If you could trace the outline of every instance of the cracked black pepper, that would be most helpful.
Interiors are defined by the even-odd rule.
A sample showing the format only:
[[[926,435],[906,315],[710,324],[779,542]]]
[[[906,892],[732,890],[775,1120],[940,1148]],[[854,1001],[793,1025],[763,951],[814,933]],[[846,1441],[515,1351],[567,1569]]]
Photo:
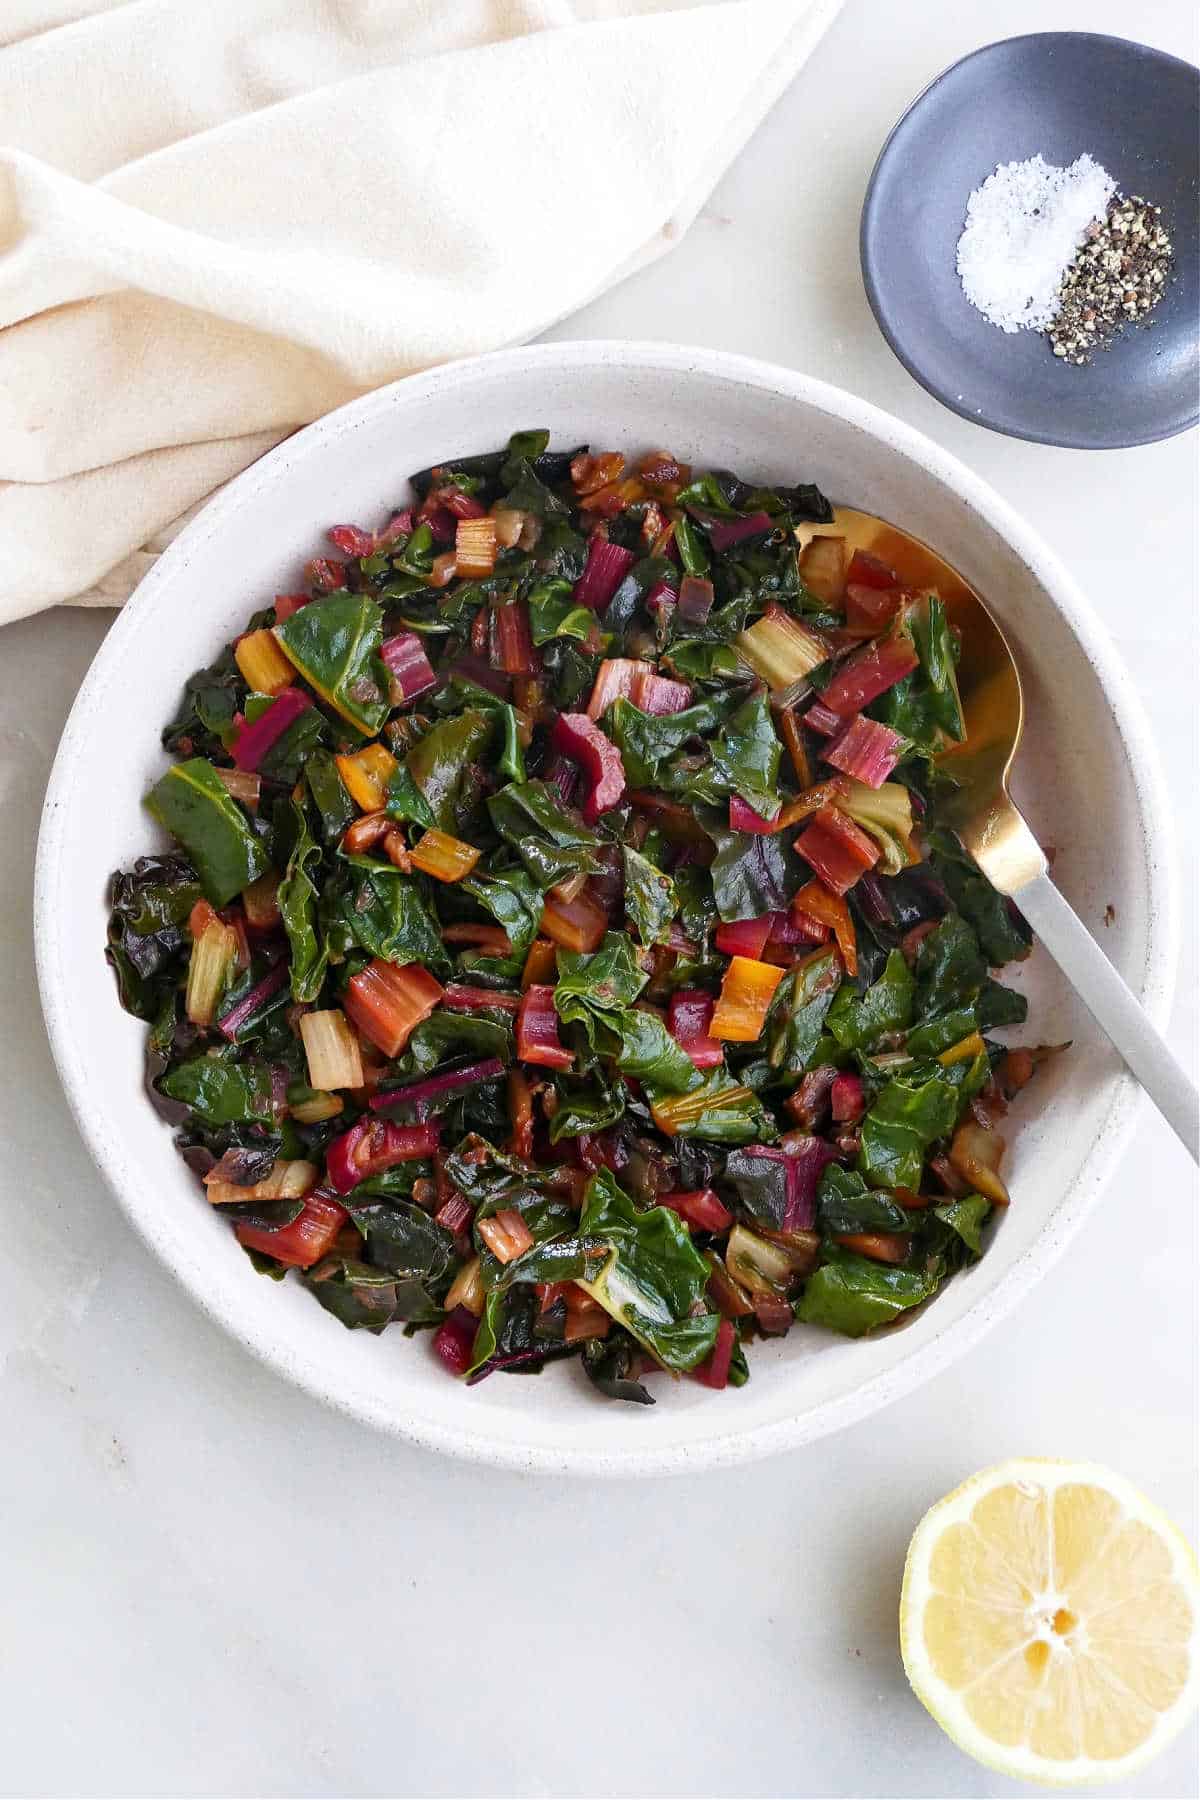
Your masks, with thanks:
[[[1061,284],[1059,309],[1047,332],[1054,355],[1075,365],[1087,364],[1096,350],[1107,348],[1124,325],[1145,321],[1162,296],[1169,281],[1173,255],[1172,242],[1161,221],[1161,210],[1139,196],[1113,197],[1104,219],[1093,221]]]

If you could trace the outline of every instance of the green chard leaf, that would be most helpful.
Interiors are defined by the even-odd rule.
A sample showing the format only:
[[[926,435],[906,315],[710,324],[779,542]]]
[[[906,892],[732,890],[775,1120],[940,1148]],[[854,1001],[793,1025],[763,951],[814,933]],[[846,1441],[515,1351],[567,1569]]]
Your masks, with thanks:
[[[500,772],[514,782],[523,783],[526,778],[525,760],[520,738],[520,726],[516,710],[511,704],[505,703],[495,710],[502,723],[503,742],[497,759]]]
[[[246,684],[236,664],[231,646],[227,646],[213,665],[198,671],[188,678],[177,715],[163,733],[163,747],[173,754],[210,754],[229,747],[235,732],[234,715],[240,710],[246,691]]]
[[[535,1290],[527,1284],[514,1283],[490,1290],[476,1334],[468,1374],[480,1377],[498,1368],[537,1374],[546,1361],[575,1353],[576,1346],[563,1343],[561,1301],[544,1312]]]
[[[915,1009],[919,1018],[971,1004],[976,999],[988,973],[974,929],[959,915],[951,912],[920,943],[916,964],[918,987]]]
[[[430,1301],[419,1283],[411,1283],[384,1270],[351,1259],[328,1258],[302,1276],[305,1284],[323,1307],[349,1329],[365,1329],[378,1332],[391,1322],[401,1320],[417,1323],[434,1323],[443,1317],[442,1308]]]
[[[745,701],[728,719],[714,744],[710,763],[690,786],[694,796],[718,803],[722,797],[736,794],[767,819],[774,819],[782,806],[778,783],[781,747],[774,728],[769,702],[764,692]]]
[[[215,908],[224,906],[270,867],[265,847],[252,830],[242,810],[229,794],[212,765],[201,757],[175,764],[146,795],[145,806],[187,851],[207,898]]]
[[[923,1077],[919,1072],[895,1078],[883,1088],[868,1110],[862,1124],[858,1168],[872,1187],[920,1189],[926,1151],[932,1143],[954,1131],[959,1111],[959,1094],[953,1083],[942,1074]]]
[[[719,1315],[707,1313],[693,1318],[691,1309],[703,1299],[710,1267],[693,1245],[686,1227],[675,1213],[659,1206],[641,1214],[608,1171],[601,1171],[588,1183],[580,1225],[580,1234],[606,1247],[609,1258],[597,1278],[582,1284],[607,1312],[667,1368],[683,1371],[696,1367],[712,1350],[719,1324]]]
[[[493,828],[519,854],[533,880],[544,891],[576,873],[595,873],[600,839],[566,808],[557,789],[543,780],[528,780],[521,782],[511,781],[486,801]]]
[[[174,1031],[175,992],[190,952],[191,938],[186,926],[191,909],[203,895],[194,870],[182,856],[141,857],[130,871],[113,874],[110,891],[107,957],[116,974],[121,1003],[126,1010],[147,1022],[170,1016],[168,1042]]]
[[[677,713],[657,715],[645,713],[624,698],[616,699],[605,713],[602,727],[620,751],[628,785],[633,789],[662,786],[668,762],[692,739],[705,736],[719,728],[735,704],[734,697],[714,694]]]
[[[722,1068],[714,1068],[705,1075],[700,1083],[689,1090],[689,1099],[700,1095],[704,1101],[703,1110],[674,1126],[675,1138],[736,1146],[774,1141],[778,1133],[771,1115],[754,1092],[748,1092]]]
[[[595,1009],[619,1011],[631,1006],[641,992],[648,978],[638,964],[631,941],[625,933],[608,932],[597,952],[576,954],[560,949],[558,953],[558,981],[555,993],[556,1004],[570,996],[579,996]]]
[[[547,451],[550,439],[550,432],[544,428],[533,428],[515,432],[510,435],[505,458],[500,467],[500,480],[506,482],[516,479],[522,471],[517,465],[524,463],[535,464]]]
[[[435,972],[448,970],[450,961],[442,943],[438,922],[417,881],[387,864],[358,854],[343,857],[347,865],[346,879],[333,897],[331,909],[351,940],[374,957],[401,965],[416,961]]]
[[[336,592],[303,606],[275,628],[275,637],[299,673],[340,716],[364,737],[374,737],[387,719],[390,708],[378,654],[382,639],[382,613],[379,603],[368,595]]]
[[[673,877],[679,906],[678,911],[679,921],[684,933],[698,948],[703,949],[717,916],[711,878],[707,869],[695,864],[687,864],[675,870]]]
[[[891,1323],[905,1310],[920,1304],[935,1292],[941,1273],[940,1267],[913,1269],[903,1266],[880,1264],[833,1245],[825,1249],[826,1260],[808,1279],[795,1311],[799,1321],[820,1325],[847,1336],[858,1337],[881,1325]]]
[[[701,1077],[694,1064],[655,1014],[633,1007],[618,1010],[605,1006],[593,1006],[585,995],[574,992],[562,993],[560,989],[555,996],[556,1009],[564,1022],[583,1025],[593,1052],[614,1058],[622,1072],[644,1083],[656,1099],[660,1094],[690,1092],[699,1085]]]
[[[482,753],[494,730],[492,717],[480,709],[470,708],[437,724],[418,741],[389,783],[386,807],[390,817],[440,829],[454,835],[463,827],[459,811],[469,764]]]
[[[354,1223],[364,1237],[372,1264],[419,1286],[422,1291],[422,1312],[426,1319],[439,1317],[443,1298],[458,1260],[452,1235],[415,1204],[405,1201],[359,1198],[360,1190],[354,1189],[343,1201]]]
[[[620,644],[649,594],[658,582],[667,581],[673,583],[677,578],[676,565],[664,558],[652,556],[642,558],[634,563],[620,582],[603,614],[602,629]]]
[[[695,577],[703,577],[708,574],[709,566],[708,551],[701,533],[686,515],[681,515],[676,522],[675,541],[685,573]]]
[[[768,1063],[779,1075],[799,1078],[812,1065],[827,1018],[841,983],[841,963],[836,951],[830,950],[808,960],[786,975],[773,998],[765,1026]]]
[[[555,640],[545,646],[542,652],[543,672],[549,683],[549,698],[560,711],[576,711],[585,706],[595,678],[597,658],[585,653],[566,640]]]
[[[1025,996],[996,982],[989,977],[983,984],[976,1007],[978,1028],[983,1031],[1026,1022],[1029,1004]]]
[[[963,1040],[978,1028],[977,1008],[970,1006],[930,1017],[922,1024],[913,1028],[905,1036],[905,1051],[914,1059],[935,1057]]]
[[[958,647],[949,627],[943,602],[935,594],[917,599],[910,613],[910,627],[928,689],[928,709],[946,739],[961,743],[966,734],[956,675]]]
[[[626,915],[634,926],[643,947],[666,943],[679,905],[673,880],[637,850],[623,846]]]
[[[518,1159],[498,1150],[486,1138],[471,1136],[462,1141],[446,1158],[446,1170],[451,1181],[477,1207],[477,1217],[485,1218],[497,1211],[511,1208],[522,1211],[542,1197],[541,1188],[543,1177],[531,1171]]]
[[[492,916],[508,935],[512,948],[508,957],[496,958],[467,955],[464,964],[478,971],[507,976],[519,972],[529,947],[537,933],[543,907],[542,896],[534,881],[523,867],[501,871],[490,877],[472,875],[457,884],[458,888]]]
[[[474,1059],[497,1057],[507,1065],[513,1058],[513,1029],[511,1020],[500,1014],[488,1016],[478,1013],[453,1013],[440,1008],[413,1030],[397,1068],[400,1073],[416,1076],[428,1074],[449,1058],[469,1055]]]
[[[828,1013],[827,1028],[845,1050],[870,1050],[887,1033],[903,1030],[911,1023],[916,992],[916,983],[901,952],[894,949],[889,955],[882,974],[860,997],[849,983],[843,985]]]
[[[314,707],[310,707],[297,716],[270,748],[259,765],[259,773],[265,778],[291,787],[298,781],[305,768],[307,760],[328,738],[330,728],[323,715]]]
[[[554,1081],[559,1103],[550,1124],[550,1139],[555,1145],[566,1138],[583,1134],[594,1134],[618,1122],[625,1114],[625,1095],[623,1085],[619,1081],[610,1087],[598,1074],[589,1079],[580,1080],[569,1076],[557,1076]]]
[[[947,623],[943,603],[934,595],[914,601],[907,612],[908,627],[921,662],[917,668],[869,706],[868,712],[891,727],[929,755],[966,736],[955,672],[957,649]]]
[[[759,917],[767,911],[787,911],[794,893],[811,877],[811,869],[795,854],[785,834],[760,835],[729,830],[726,814],[710,808],[698,808],[697,816],[707,834],[718,847],[710,872],[717,909],[723,922]]]
[[[317,749],[309,756],[304,769],[305,781],[319,817],[322,838],[326,845],[337,843],[356,816],[356,808],[343,783],[332,752]]]
[[[930,865],[949,892],[957,909],[974,928],[990,969],[1028,956],[1032,943],[1032,933],[1021,915],[995,890],[965,851],[955,835],[944,828],[936,828],[929,835]]]
[[[590,639],[595,625],[596,614],[588,607],[576,604],[573,597],[573,582],[554,577],[534,581],[527,594],[532,642],[538,647],[557,638],[568,638],[586,642]]]
[[[738,654],[730,645],[693,639],[673,642],[663,661],[668,673],[672,673],[682,680],[731,682],[744,678],[745,673]]]
[[[504,509],[521,511],[545,521],[560,517],[565,524],[568,506],[540,478],[531,461],[520,455],[510,455],[502,470],[502,479],[509,484],[503,502]]]
[[[277,901],[291,949],[291,990],[293,1001],[312,1003],[320,993],[328,966],[328,951],[319,938],[317,926],[318,885],[314,877],[321,861],[321,850],[311,835],[304,809],[291,800],[298,827],[298,835],[277,894]]]
[[[510,1263],[501,1263],[481,1238],[475,1244],[480,1254],[481,1277],[486,1288],[513,1283],[530,1284],[588,1278],[598,1273],[607,1253],[604,1246],[580,1233],[579,1214],[570,1203],[561,1199],[533,1200],[521,1208],[521,1216],[534,1241],[531,1247]]]
[[[273,1118],[270,1069],[265,1062],[257,1059],[235,1062],[223,1054],[198,1056],[177,1065],[159,1080],[158,1087],[163,1094],[190,1107],[205,1124],[214,1127],[243,1123],[271,1123]]]
[[[608,1333],[608,1338],[586,1340],[583,1347],[582,1360],[585,1372],[594,1386],[608,1398],[644,1405],[655,1405],[654,1398],[642,1382],[636,1379],[642,1353],[638,1344],[628,1333],[619,1328]]]
[[[977,1259],[982,1253],[982,1229],[992,1209],[990,1201],[976,1192],[932,1209],[933,1217],[952,1230],[965,1247],[971,1259]]]
[[[877,1232],[894,1233],[912,1230],[912,1216],[883,1192],[868,1188],[861,1174],[832,1164],[824,1170],[818,1188],[818,1225],[826,1234]]]
[[[731,1150],[725,1161],[724,1179],[737,1193],[739,1210],[744,1217],[771,1230],[782,1230],[789,1202],[790,1186],[786,1169],[776,1155],[763,1156],[759,1145]]]

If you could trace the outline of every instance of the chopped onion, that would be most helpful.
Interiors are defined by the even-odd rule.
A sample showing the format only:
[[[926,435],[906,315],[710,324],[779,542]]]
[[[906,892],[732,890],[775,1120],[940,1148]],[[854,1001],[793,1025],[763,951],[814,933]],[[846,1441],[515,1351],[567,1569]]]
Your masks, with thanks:
[[[456,1308],[463,1307],[477,1317],[481,1316],[486,1298],[481,1278],[481,1259],[477,1256],[461,1266],[443,1302],[446,1312],[453,1313]]]
[[[317,1183],[319,1172],[315,1164],[302,1160],[276,1160],[269,1175],[264,1179],[250,1186],[240,1186],[218,1179],[206,1178],[206,1197],[212,1205],[243,1204],[248,1202],[303,1198]]]

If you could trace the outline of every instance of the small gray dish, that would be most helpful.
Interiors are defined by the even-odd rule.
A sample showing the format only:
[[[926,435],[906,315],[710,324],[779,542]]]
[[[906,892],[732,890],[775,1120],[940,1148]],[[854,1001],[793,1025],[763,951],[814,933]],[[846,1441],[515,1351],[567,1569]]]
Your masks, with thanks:
[[[1184,61],[1126,40],[1089,33],[1044,33],[997,42],[967,56],[940,75],[905,112],[883,147],[869,183],[861,219],[860,252],[866,295],[886,340],[909,372],[943,404],[971,421],[1012,436],[1059,446],[1100,449],[1151,443],[1185,430],[1200,420],[1200,71]],[[1158,206],[1174,244],[1174,279],[1145,325],[1127,328],[1088,365],[1077,367],[1055,358],[1042,333],[1002,333],[968,302],[956,273],[956,251],[969,195],[1000,164],[1042,154],[1048,162],[1065,166],[1087,151],[1109,171],[1124,194],[1139,194]]]

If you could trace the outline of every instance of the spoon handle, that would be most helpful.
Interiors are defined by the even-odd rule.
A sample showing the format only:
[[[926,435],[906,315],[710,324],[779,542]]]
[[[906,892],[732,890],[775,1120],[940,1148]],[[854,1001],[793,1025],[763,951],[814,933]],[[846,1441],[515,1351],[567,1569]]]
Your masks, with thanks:
[[[1196,1162],[1200,1162],[1200,1097],[1173,1054],[1106,955],[1045,872],[1020,888],[1014,897],[1039,940],[1054,959],[1151,1100]]]

